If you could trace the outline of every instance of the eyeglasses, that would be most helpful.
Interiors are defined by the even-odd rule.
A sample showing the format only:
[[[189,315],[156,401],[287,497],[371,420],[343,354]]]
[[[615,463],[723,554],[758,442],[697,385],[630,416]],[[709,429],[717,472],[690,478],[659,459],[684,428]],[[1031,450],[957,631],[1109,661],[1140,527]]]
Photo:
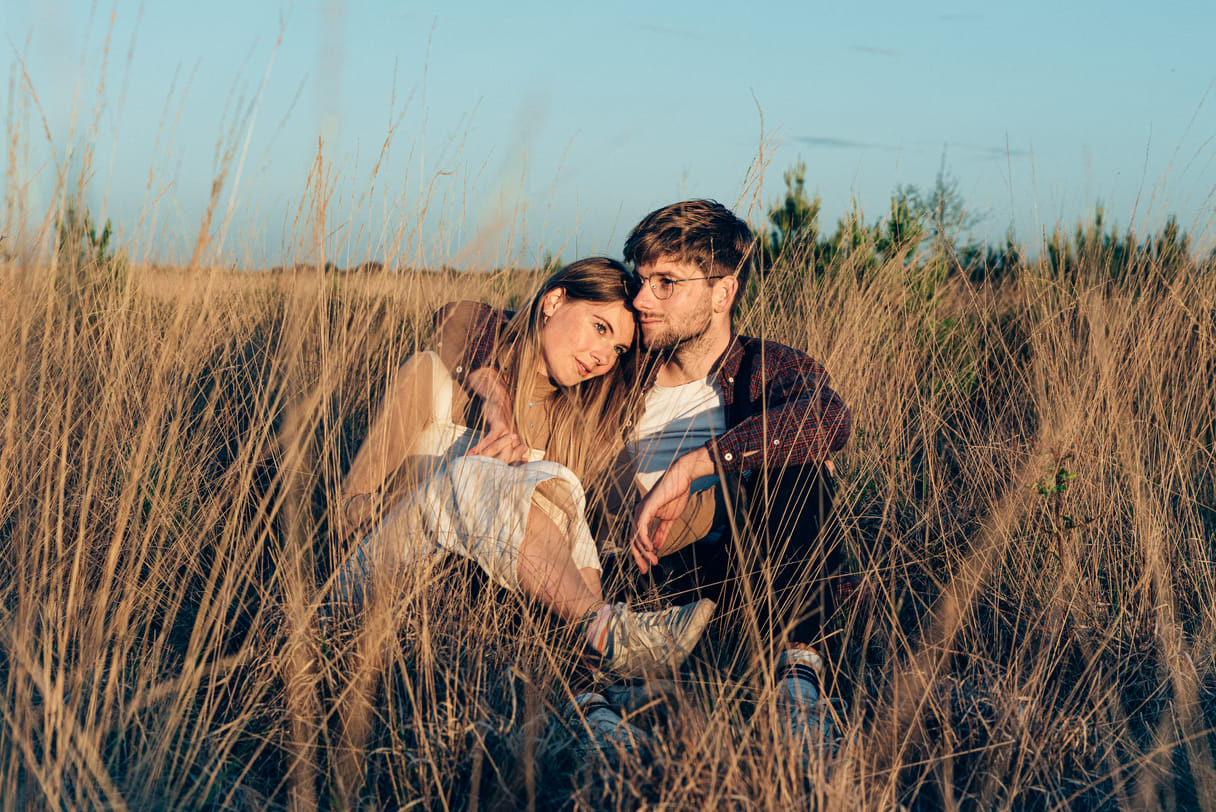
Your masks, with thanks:
[[[662,275],[653,275],[645,277],[635,273],[635,275],[640,282],[646,282],[657,299],[664,300],[670,298],[675,289],[676,285],[686,282],[712,280],[724,278],[724,275],[696,277],[677,279]]]

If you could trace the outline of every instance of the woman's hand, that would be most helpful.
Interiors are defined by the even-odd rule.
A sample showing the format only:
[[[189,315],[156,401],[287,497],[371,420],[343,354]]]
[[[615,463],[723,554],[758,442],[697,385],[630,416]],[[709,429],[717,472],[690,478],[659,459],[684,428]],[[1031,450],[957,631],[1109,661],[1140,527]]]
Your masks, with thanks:
[[[468,454],[491,457],[508,464],[513,464],[524,461],[528,448],[515,433],[501,435],[488,435],[468,450]]]

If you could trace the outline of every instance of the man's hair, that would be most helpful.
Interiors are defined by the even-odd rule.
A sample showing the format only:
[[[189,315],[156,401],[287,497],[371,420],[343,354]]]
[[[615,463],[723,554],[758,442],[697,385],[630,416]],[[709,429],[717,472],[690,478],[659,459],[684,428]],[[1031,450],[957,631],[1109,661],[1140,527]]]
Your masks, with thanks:
[[[628,235],[624,249],[624,258],[636,267],[664,260],[694,264],[707,276],[734,275],[740,286],[732,307],[732,313],[743,295],[756,254],[756,238],[748,225],[723,205],[713,200],[697,199],[672,204],[651,212]]]

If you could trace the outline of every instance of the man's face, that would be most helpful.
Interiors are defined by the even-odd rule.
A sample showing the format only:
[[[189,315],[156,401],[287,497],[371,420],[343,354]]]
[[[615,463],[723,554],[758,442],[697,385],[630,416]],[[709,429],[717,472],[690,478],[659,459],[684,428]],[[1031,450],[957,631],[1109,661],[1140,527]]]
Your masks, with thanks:
[[[644,280],[639,292],[633,300],[642,334],[642,340],[647,349],[662,351],[675,349],[704,335],[709,330],[713,313],[712,298],[714,280],[704,280],[707,275],[698,265],[662,259],[637,267],[637,273]]]

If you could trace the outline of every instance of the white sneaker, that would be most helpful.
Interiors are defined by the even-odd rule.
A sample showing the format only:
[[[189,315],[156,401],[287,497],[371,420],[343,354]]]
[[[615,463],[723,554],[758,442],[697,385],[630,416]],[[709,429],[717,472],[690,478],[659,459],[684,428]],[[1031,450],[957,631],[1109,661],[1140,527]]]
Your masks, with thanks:
[[[610,760],[624,753],[633,754],[641,751],[649,745],[650,738],[646,733],[621,717],[609,704],[606,698],[598,693],[584,693],[576,696],[566,712],[566,725],[576,738],[578,757],[583,758],[592,753],[597,753]]]
[[[601,668],[623,677],[639,677],[663,669],[676,669],[687,658],[699,640],[717,606],[712,600],[704,599],[698,602],[655,612],[635,612],[622,602],[612,606],[600,651],[602,656]]]

